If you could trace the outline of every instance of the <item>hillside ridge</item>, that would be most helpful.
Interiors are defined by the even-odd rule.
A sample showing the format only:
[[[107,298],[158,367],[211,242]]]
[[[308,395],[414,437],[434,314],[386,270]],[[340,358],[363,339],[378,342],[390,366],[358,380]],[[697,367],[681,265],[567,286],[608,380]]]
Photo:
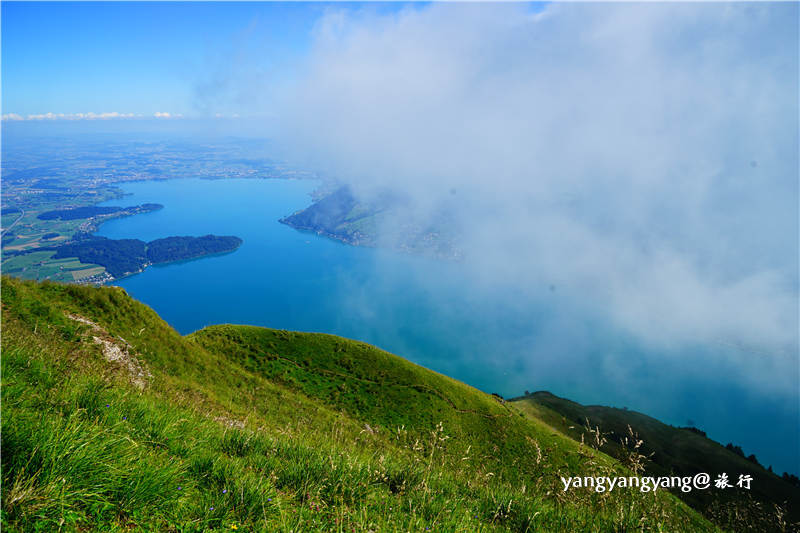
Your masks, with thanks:
[[[51,530],[116,531],[132,529],[171,531],[243,530],[248,531],[669,531],[717,531],[715,526],[667,492],[562,490],[560,476],[632,475],[624,466],[607,455],[575,441],[495,397],[366,344],[334,336],[231,325],[211,326],[183,338],[146,306],[115,287],[96,288],[2,278],[2,523],[7,531]],[[126,360],[108,356],[94,337],[110,342],[136,359],[148,376],[142,387],[134,384]]]

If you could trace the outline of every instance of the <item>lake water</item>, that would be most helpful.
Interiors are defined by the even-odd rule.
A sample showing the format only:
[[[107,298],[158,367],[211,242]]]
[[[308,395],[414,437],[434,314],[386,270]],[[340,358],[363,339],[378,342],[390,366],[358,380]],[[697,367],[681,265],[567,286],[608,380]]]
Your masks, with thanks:
[[[153,202],[165,205],[161,211],[113,220],[102,225],[98,234],[112,238],[136,238],[148,241],[173,235],[237,235],[245,241],[236,252],[197,260],[147,268],[144,273],[114,282],[148,305],[182,334],[218,323],[250,324],[283,329],[331,333],[365,341],[489,392],[497,392],[509,398],[527,391],[546,390],[579,402],[630,407],[675,425],[686,425],[689,419],[719,442],[735,442],[778,470],[798,471],[798,399],[754,391],[729,376],[732,372],[702,346],[690,354],[654,353],[591,317],[576,316],[567,330],[553,327],[553,315],[564,316],[558,291],[544,285],[540,294],[522,296],[501,282],[474,284],[463,265],[382,250],[354,247],[280,224],[278,219],[308,205],[315,182],[280,180],[176,180],[127,183],[122,188],[130,195],[107,205],[130,205]]]

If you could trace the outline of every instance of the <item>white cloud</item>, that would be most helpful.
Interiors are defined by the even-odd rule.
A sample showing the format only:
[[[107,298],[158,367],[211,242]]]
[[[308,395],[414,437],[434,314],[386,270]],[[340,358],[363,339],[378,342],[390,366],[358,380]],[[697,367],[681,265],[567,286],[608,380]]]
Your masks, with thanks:
[[[160,112],[156,112],[152,115],[156,118],[182,118],[183,116],[184,115],[178,113]]]
[[[298,82],[279,99],[275,138],[285,138],[289,153],[349,183],[362,197],[386,187],[409,196],[415,208],[389,224],[431,219],[448,205],[454,226],[461,231],[475,282],[502,279],[519,287],[519,295],[533,294],[539,285],[553,283],[573,306],[601,316],[646,342],[661,345],[730,342],[774,355],[772,371],[754,370],[750,378],[787,389],[797,386],[796,360],[798,341],[797,47],[785,45],[797,41],[797,5],[683,4],[552,4],[536,14],[526,5],[417,5],[391,15],[333,10],[317,26],[315,46]]]
[[[96,113],[92,112],[84,113],[55,113],[50,112],[41,114],[29,114],[25,116],[15,113],[11,113],[2,115],[2,121],[21,121],[66,120],[100,120],[137,118],[142,116],[131,113],[108,112]]]
[[[116,112],[107,112],[96,114],[91,112],[84,114],[83,118],[88,119],[102,119],[125,118],[134,118],[135,115],[133,113],[129,113],[125,114]]]

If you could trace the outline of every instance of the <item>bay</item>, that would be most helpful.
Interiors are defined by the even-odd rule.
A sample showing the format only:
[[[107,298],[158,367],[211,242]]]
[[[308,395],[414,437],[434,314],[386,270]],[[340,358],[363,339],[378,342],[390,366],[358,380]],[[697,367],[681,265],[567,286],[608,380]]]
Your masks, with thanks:
[[[501,280],[477,285],[463,265],[384,250],[350,246],[278,223],[280,218],[309,205],[316,181],[246,179],[207,180],[194,178],[125,183],[122,188],[128,195],[107,205],[131,205],[149,202],[164,204],[163,210],[105,222],[97,234],[111,238],[138,238],[146,241],[174,235],[237,235],[244,243],[234,252],[183,262],[149,267],[142,273],[113,282],[151,307],[180,333],[186,334],[212,324],[237,323],[292,330],[330,333],[365,341],[481,389],[511,397],[527,391],[546,390],[579,402],[633,408],[675,425],[695,424],[716,440],[740,444],[748,454],[756,452],[762,463],[797,472],[800,441],[796,425],[798,410],[796,399],[752,389],[736,378],[719,347],[680,347],[684,353],[651,350],[597,319],[572,310],[546,282],[539,294],[520,294]]]

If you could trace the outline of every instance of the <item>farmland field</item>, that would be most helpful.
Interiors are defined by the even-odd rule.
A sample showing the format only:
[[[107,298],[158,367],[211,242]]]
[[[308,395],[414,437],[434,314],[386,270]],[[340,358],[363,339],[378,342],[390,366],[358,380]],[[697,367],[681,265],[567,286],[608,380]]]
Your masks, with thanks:
[[[26,279],[50,279],[56,281],[73,281],[104,272],[104,268],[98,265],[81,263],[77,258],[52,259],[54,251],[40,251],[7,258],[2,263],[2,269],[3,273],[17,276]]]

